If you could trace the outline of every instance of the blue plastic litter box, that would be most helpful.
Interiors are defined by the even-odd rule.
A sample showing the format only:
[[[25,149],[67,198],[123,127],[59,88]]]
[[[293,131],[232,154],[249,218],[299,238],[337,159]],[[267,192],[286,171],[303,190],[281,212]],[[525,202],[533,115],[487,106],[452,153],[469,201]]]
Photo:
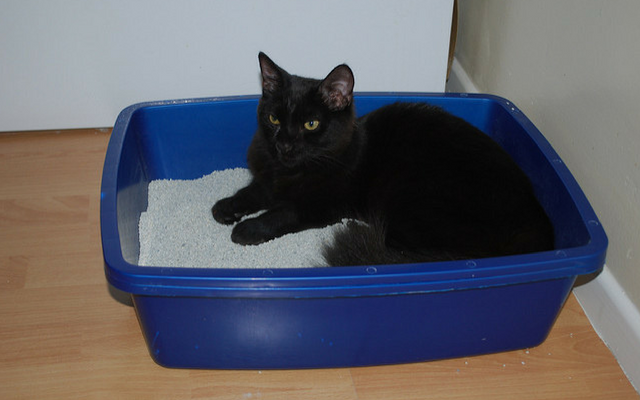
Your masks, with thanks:
[[[188,368],[247,369],[346,367],[415,362],[490,353],[536,346],[545,340],[578,275],[595,273],[603,267],[607,244],[606,235],[595,213],[564,163],[537,129],[515,105],[502,98],[486,95],[456,94],[358,94],[355,101],[359,115],[395,101],[424,102],[436,105],[465,119],[499,142],[529,175],[540,200],[554,224],[557,250],[526,255],[448,262],[332,268],[247,270],[241,269],[198,269],[137,266],[139,248],[138,219],[147,206],[148,183],[155,179],[196,179],[215,170],[246,166],[246,151],[256,127],[257,96],[168,101],[137,104],[124,109],[117,119],[107,151],[102,180],[101,225],[106,277],[111,285],[131,295],[152,358],[162,366]]]

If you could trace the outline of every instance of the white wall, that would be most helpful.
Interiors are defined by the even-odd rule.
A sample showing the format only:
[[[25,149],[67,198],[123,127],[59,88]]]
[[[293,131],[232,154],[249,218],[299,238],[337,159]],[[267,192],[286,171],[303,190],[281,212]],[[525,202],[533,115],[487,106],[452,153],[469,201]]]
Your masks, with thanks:
[[[324,77],[336,64],[348,62],[356,73],[356,91],[444,91],[453,0],[329,0],[321,1],[287,0],[189,0],[181,1],[153,0],[4,0],[0,9],[0,131],[15,130],[112,126],[119,111],[132,103],[151,100],[259,93],[257,52],[263,50],[288,71],[301,75]]]
[[[627,371],[636,384],[640,385],[640,334],[637,309],[640,305],[640,100],[640,2],[633,0],[602,1],[598,0],[512,0],[508,1],[474,0],[460,0],[457,60],[479,90],[503,96],[516,103],[549,140],[576,178],[602,222],[610,240],[606,263],[608,268],[593,284],[599,285],[596,291],[580,290],[581,304],[592,304],[599,309],[585,308],[597,329],[618,331],[618,337],[608,336],[605,341],[619,340],[624,345],[612,347],[620,361],[634,359],[626,363]],[[583,296],[599,291],[607,294],[596,294],[593,301],[583,302]],[[621,319],[612,317],[620,313]],[[598,327],[598,322],[608,325]]]
[[[565,0],[560,2],[552,0],[512,0],[508,2],[485,0],[461,0],[457,58],[481,91],[488,91],[511,99],[526,113],[554,146],[575,176],[603,223],[610,240],[607,264],[636,305],[640,305],[640,25],[640,1]]]

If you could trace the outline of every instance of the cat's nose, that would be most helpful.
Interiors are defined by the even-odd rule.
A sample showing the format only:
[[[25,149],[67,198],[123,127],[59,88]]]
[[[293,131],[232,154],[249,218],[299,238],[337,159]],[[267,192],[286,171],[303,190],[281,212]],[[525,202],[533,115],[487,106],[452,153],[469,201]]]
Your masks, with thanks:
[[[276,148],[281,154],[285,154],[290,153],[293,147],[291,143],[282,143],[282,142],[276,144]]]

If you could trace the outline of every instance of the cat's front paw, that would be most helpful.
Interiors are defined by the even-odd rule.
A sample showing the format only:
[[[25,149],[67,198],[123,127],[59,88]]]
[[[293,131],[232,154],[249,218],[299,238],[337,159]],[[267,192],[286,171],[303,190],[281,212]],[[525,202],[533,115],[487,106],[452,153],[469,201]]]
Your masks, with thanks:
[[[212,209],[213,218],[219,223],[227,225],[232,224],[240,220],[244,215],[243,213],[238,213],[234,204],[234,198],[232,197],[222,199],[215,203]]]
[[[254,218],[252,219],[248,219],[236,225],[232,231],[231,240],[235,243],[242,245],[258,245],[274,238],[267,226],[266,226],[260,221]]]

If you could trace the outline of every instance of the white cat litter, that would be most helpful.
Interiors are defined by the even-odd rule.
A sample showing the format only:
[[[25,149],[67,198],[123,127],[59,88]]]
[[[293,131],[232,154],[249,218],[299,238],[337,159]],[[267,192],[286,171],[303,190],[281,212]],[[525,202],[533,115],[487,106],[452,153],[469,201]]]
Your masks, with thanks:
[[[320,229],[314,229],[284,236],[256,246],[243,246],[232,242],[230,237],[233,226],[220,224],[213,219],[211,208],[217,200],[233,195],[237,190],[247,185],[251,177],[247,169],[238,168],[214,172],[199,179],[191,180],[158,180],[150,182],[148,193],[148,209],[140,215],[139,226],[140,254],[138,265],[144,266],[180,267],[195,268],[254,268],[261,269],[313,267],[326,265],[319,251],[323,244],[331,241],[334,231],[341,223]]]

